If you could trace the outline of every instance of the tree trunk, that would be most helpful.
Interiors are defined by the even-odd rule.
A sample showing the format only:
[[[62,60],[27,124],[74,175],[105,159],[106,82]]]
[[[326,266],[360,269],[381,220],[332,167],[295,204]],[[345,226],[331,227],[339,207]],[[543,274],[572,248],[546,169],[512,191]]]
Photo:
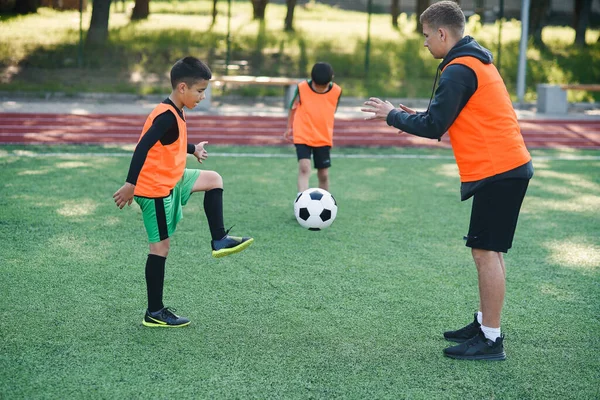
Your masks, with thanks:
[[[547,15],[550,5],[550,0],[538,0],[531,2],[530,8],[529,19],[529,30],[530,34],[533,38],[535,44],[542,46],[544,45],[542,38],[542,30],[546,22]]]
[[[93,3],[92,14],[89,29],[86,38],[86,46],[92,46],[103,45],[106,43],[108,36],[108,25],[111,0],[94,0]]]
[[[217,4],[218,0],[213,0],[212,18],[212,22],[211,25],[214,26],[216,22],[216,18],[218,13],[217,10]]]
[[[263,21],[264,21],[265,17],[265,13],[266,7],[268,3],[268,0],[252,0],[253,10],[253,19],[257,19]]]
[[[287,8],[287,13],[285,18],[284,27],[284,31],[294,31],[293,24],[293,15],[297,0],[286,0]]]
[[[419,19],[421,14],[429,7],[429,0],[417,0],[416,21],[417,21],[416,32],[420,34],[421,32],[422,34],[422,26]]]
[[[266,44],[267,39],[266,34],[266,24],[265,20],[259,20],[259,28],[257,37],[256,42],[256,46],[253,51],[251,55],[250,63],[251,67],[251,73],[255,75],[261,75],[264,64],[264,56],[263,51]]]
[[[574,10],[573,15],[571,26],[576,31],[579,20],[579,19],[583,6],[584,0],[575,0],[573,10]]]
[[[391,5],[391,9],[392,25],[394,28],[398,28],[398,20],[400,12],[400,0],[392,0]]]
[[[149,1],[151,0],[135,0],[135,4],[133,9],[132,12],[131,19],[132,21],[139,20],[147,19],[149,15]]]
[[[17,0],[15,6],[14,11],[19,14],[22,14],[37,13],[37,10],[40,5],[40,0]]]
[[[589,24],[589,17],[591,10],[591,6],[592,0],[575,0],[575,28],[576,34],[575,41],[575,45],[582,47],[586,45],[585,38],[586,31]]]
[[[474,11],[480,18],[480,23],[483,24],[484,22],[484,9],[485,11],[484,5],[484,1],[482,0],[475,0],[474,3],[475,3],[474,6],[475,10]]]

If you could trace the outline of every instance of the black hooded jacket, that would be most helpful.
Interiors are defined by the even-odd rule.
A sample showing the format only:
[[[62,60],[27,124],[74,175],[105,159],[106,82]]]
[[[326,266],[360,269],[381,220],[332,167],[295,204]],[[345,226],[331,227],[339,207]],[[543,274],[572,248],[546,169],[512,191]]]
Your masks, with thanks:
[[[434,139],[440,139],[456,119],[478,87],[476,74],[473,70],[463,64],[454,64],[447,67],[441,74],[439,84],[432,97],[427,111],[410,114],[398,109],[392,110],[387,117],[388,125],[417,136]],[[466,56],[475,57],[485,64],[492,63],[493,57],[490,51],[479,45],[471,36],[465,36],[451,49],[438,67],[436,77],[445,66],[455,58]]]
[[[444,69],[446,65],[456,58],[466,56],[475,57],[485,64],[491,64],[493,60],[491,52],[477,43],[471,36],[465,36],[451,49],[438,67],[434,84],[434,92],[427,111],[411,114],[399,109],[391,110],[387,117],[387,124],[408,133],[421,137],[440,140],[454,122],[478,87],[477,77],[474,71],[466,65],[460,64],[453,64]],[[529,162],[512,170],[478,181],[461,183],[461,200],[466,200],[487,183],[504,179],[530,179],[533,175],[533,163]],[[435,90],[436,78],[442,69],[439,85]]]

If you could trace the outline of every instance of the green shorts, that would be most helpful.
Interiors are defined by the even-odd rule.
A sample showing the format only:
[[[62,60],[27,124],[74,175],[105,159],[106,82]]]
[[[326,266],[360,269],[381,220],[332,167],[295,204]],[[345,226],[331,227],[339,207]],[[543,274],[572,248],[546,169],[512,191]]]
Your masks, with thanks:
[[[136,196],[133,197],[142,210],[143,218],[148,237],[150,243],[156,243],[168,238],[175,232],[177,223],[183,218],[182,207],[186,205],[192,193],[193,186],[199,176],[201,171],[196,169],[185,169],[182,179],[178,182],[169,195],[163,198],[151,198]]]

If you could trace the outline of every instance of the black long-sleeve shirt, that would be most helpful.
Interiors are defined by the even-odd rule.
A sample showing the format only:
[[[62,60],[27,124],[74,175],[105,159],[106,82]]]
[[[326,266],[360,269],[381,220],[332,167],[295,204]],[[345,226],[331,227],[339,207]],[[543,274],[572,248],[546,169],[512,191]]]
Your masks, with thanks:
[[[463,64],[454,64],[447,67],[441,76],[439,84],[427,111],[411,114],[398,109],[392,110],[388,115],[387,120],[388,124],[408,133],[421,137],[439,140],[448,130],[477,89],[477,76],[473,70]]]
[[[149,151],[159,140],[162,145],[168,145],[174,143],[179,137],[179,130],[177,120],[174,114],[168,110],[163,113],[158,115],[153,121],[152,125],[138,143],[133,154],[126,182],[135,185],[143,166]],[[180,117],[185,121],[183,113],[168,97],[162,103],[172,105],[176,109]],[[193,154],[195,150],[194,144],[187,143],[187,154]]]
[[[465,65],[459,64],[446,65],[456,58],[466,56],[477,58],[484,64],[490,64],[493,60],[491,52],[478,44],[471,36],[465,36],[446,55],[437,70],[436,77],[442,71],[437,89],[434,82],[434,92],[427,111],[411,114],[399,109],[391,110],[387,117],[387,124],[408,133],[421,137],[440,140],[454,122],[478,87],[477,76],[473,70]],[[512,170],[477,181],[461,183],[461,201],[469,198],[484,185],[490,182],[505,179],[530,179],[533,175],[533,166],[531,161]]]

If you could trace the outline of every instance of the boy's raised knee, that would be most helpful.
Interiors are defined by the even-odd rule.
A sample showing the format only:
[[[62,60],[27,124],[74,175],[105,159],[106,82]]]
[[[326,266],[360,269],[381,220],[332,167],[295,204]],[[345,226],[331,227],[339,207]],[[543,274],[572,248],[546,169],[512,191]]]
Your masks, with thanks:
[[[218,173],[213,171],[214,176],[212,178],[213,185],[213,189],[217,189],[218,188],[223,189],[224,183],[223,185],[223,180],[222,176]]]

